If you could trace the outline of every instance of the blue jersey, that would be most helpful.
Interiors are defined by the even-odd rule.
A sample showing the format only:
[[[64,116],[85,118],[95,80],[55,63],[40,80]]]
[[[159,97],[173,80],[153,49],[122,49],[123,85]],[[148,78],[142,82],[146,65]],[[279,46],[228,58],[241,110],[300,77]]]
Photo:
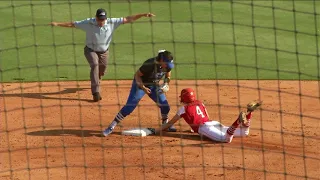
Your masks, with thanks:
[[[160,64],[156,63],[156,58],[150,58],[143,63],[139,70],[144,75],[142,76],[141,77],[142,81],[145,86],[152,85],[158,85],[160,80],[161,80],[166,73],[171,71],[171,69],[163,68],[162,68]]]

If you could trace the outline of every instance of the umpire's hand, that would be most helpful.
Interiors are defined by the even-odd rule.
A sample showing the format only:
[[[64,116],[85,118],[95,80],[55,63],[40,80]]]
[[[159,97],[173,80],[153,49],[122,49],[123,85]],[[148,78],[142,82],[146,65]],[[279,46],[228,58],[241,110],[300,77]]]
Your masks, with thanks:
[[[146,17],[151,17],[155,16],[155,15],[151,13],[147,13],[143,15]]]

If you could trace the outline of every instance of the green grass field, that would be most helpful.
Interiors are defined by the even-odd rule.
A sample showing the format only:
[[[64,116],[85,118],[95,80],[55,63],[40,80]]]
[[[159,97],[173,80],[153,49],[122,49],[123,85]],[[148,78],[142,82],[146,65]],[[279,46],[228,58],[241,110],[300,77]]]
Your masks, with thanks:
[[[63,80],[89,80],[89,67],[83,53],[85,34],[82,30],[57,27],[53,28],[47,24],[53,21],[63,21],[80,20],[94,16],[96,9],[102,7],[108,10],[109,16],[120,17],[143,12],[152,12],[157,15],[152,20],[146,19],[140,19],[136,23],[123,25],[118,28],[113,37],[113,43],[110,48],[111,53],[108,70],[108,74],[104,79],[131,79],[135,71],[144,60],[155,55],[158,49],[166,48],[175,54],[176,67],[173,72],[173,77],[179,79],[299,79],[299,73],[301,79],[315,80],[319,79],[319,60],[317,56],[320,49],[319,44],[320,15],[315,16],[314,12],[320,13],[320,2],[306,1],[296,1],[293,8],[292,1],[265,1],[256,1],[251,6],[251,1],[222,2],[198,1],[176,1],[171,3],[162,1],[128,3],[124,2],[102,2],[74,1],[70,4],[65,1],[53,1],[51,6],[47,1],[32,1],[34,5],[30,5],[30,1],[0,1],[0,17],[1,52],[0,57],[1,81],[5,82],[21,80],[26,81],[57,81],[61,76]],[[292,12],[295,7],[296,13]]]

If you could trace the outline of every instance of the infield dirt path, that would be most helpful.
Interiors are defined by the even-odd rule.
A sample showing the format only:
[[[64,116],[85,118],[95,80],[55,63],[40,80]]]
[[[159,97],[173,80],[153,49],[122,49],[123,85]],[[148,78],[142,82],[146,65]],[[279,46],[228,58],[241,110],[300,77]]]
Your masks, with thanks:
[[[113,119],[116,114],[126,101],[132,81],[103,81],[102,94],[103,100],[99,103],[91,102],[90,86],[89,82],[83,82],[13,83],[3,83],[1,88],[0,105],[0,180],[11,179],[73,179],[78,180],[87,179],[222,179],[302,179],[306,176],[313,180],[320,177],[319,133],[320,115],[319,81],[232,81],[224,80],[214,81],[172,81],[167,97],[171,106],[170,118],[174,115],[178,107],[178,95],[181,89],[187,87],[196,88],[199,99],[204,101],[212,120],[219,120],[223,124],[229,126],[236,118],[240,110],[238,105],[244,106],[251,100],[260,99],[264,101],[263,109],[254,113],[249,137],[235,138],[231,144],[220,143],[214,142],[190,132],[190,129],[184,121],[180,120],[179,132],[173,133],[166,133],[162,136],[134,137],[122,136],[120,126],[108,137],[102,137],[101,132]],[[126,129],[139,126],[146,127],[157,127],[160,123],[160,116],[158,108],[146,95],[136,110],[124,120],[121,128]]]

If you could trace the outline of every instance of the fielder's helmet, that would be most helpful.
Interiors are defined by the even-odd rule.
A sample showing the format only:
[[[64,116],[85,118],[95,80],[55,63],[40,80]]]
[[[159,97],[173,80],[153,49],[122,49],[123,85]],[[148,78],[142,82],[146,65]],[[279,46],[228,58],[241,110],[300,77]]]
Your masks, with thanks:
[[[159,50],[158,53],[157,60],[159,61],[161,59],[167,64],[168,68],[168,69],[172,69],[174,68],[173,57],[172,53],[166,50]]]
[[[190,103],[196,100],[195,95],[195,93],[193,89],[189,88],[186,88],[182,90],[181,93],[180,97],[181,99],[180,101],[183,103]]]

